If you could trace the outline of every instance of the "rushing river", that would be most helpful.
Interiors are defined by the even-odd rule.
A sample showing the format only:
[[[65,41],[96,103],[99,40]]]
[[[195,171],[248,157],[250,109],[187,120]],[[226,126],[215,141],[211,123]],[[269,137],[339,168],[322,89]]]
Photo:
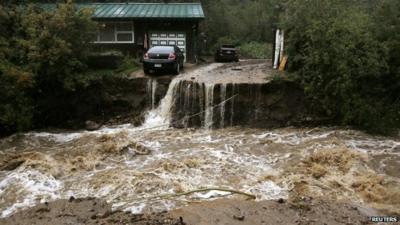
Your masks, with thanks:
[[[41,202],[73,196],[77,198],[90,196],[103,198],[112,203],[115,208],[138,212],[170,209],[181,205],[188,201],[210,198],[228,194],[216,191],[168,200],[162,199],[146,204],[146,198],[169,193],[178,193],[206,187],[221,187],[244,191],[256,195],[257,200],[287,198],[298,180],[305,180],[315,195],[331,195],[337,199],[349,199],[362,202],[364,200],[376,203],[383,208],[391,208],[396,206],[395,202],[379,201],[379,196],[368,200],[368,192],[364,199],[362,191],[358,193],[354,185],[363,173],[372,175],[371,179],[385,179],[365,188],[377,188],[373,185],[382,185],[376,191],[392,191],[399,187],[399,169],[400,141],[393,139],[370,136],[357,131],[327,128],[307,129],[290,128],[270,130],[231,128],[215,130],[192,129],[141,130],[127,125],[93,132],[57,133],[33,133],[19,134],[0,141],[1,157],[22,160],[22,164],[13,171],[0,171],[0,208],[3,218],[17,210]],[[355,152],[352,157],[349,171],[339,173],[340,165],[330,174],[318,179],[314,177],[312,171],[289,170],[311,154],[323,150]],[[327,169],[335,169],[332,165],[326,164]],[[380,195],[372,189],[370,194]],[[336,188],[335,182],[341,185]],[[398,192],[393,194],[398,197]]]
[[[214,130],[206,129],[173,129],[163,125],[168,122],[168,108],[172,101],[170,92],[157,108],[150,112],[144,125],[140,127],[134,127],[130,124],[114,127],[105,127],[97,131],[55,132],[33,132],[13,135],[0,141],[0,216],[5,217],[20,210],[38,203],[58,199],[96,197],[104,199],[113,205],[113,209],[121,209],[135,213],[166,210],[182,206],[189,202],[213,199],[220,197],[243,198],[223,191],[212,191],[171,198],[156,198],[167,194],[180,193],[203,188],[223,188],[237,190],[256,195],[257,201],[284,198],[294,198],[303,196],[322,197],[334,200],[344,200],[356,202],[392,212],[398,213],[400,205],[400,141],[398,137],[383,137],[367,135],[361,132],[342,128],[288,128],[264,130],[235,127]]]

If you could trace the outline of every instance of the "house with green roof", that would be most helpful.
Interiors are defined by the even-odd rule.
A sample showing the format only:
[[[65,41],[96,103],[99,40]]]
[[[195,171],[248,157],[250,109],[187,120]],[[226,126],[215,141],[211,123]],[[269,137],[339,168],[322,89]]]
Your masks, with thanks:
[[[99,23],[98,33],[92,42],[100,48],[111,49],[117,49],[135,56],[140,56],[148,49],[153,46],[164,45],[176,45],[184,52],[186,60],[191,62],[195,61],[198,49],[196,45],[199,26],[199,22],[205,17],[202,7],[200,3],[81,3],[76,6],[82,8],[93,8],[93,19]],[[41,6],[48,9],[57,6],[54,4],[45,4]]]

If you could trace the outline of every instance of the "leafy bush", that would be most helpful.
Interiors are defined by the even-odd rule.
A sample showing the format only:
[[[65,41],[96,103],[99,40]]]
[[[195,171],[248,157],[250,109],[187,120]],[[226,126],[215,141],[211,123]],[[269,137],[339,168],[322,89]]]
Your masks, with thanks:
[[[140,63],[138,59],[129,56],[125,56],[123,60],[121,64],[120,64],[118,68],[115,72],[126,75],[139,69],[140,67]]]
[[[0,132],[9,132],[27,129],[34,123],[34,117],[39,124],[45,121],[48,112],[63,103],[62,98],[65,92],[77,90],[87,83],[87,77],[77,76],[87,69],[86,63],[90,48],[90,44],[95,27],[95,23],[91,19],[91,10],[77,10],[69,0],[67,4],[61,4],[53,11],[45,11],[32,5],[21,7],[12,4],[7,6],[0,5],[0,117]]]
[[[239,48],[241,57],[248,58],[262,59],[271,58],[271,54],[272,48],[271,44],[267,43],[252,42],[248,42],[250,43],[242,44]]]
[[[330,117],[344,124],[358,126],[371,131],[384,133],[392,131],[400,126],[399,117],[400,108],[398,93],[400,87],[397,75],[389,72],[391,62],[388,57],[387,46],[375,37],[371,28],[373,23],[369,14],[353,3],[345,1],[317,0],[304,1],[296,0],[288,0],[285,22],[285,27],[289,34],[288,42],[289,66],[290,71],[298,74],[304,86],[306,92],[314,104],[316,109],[321,109]],[[388,88],[388,81],[396,81],[393,88]]]

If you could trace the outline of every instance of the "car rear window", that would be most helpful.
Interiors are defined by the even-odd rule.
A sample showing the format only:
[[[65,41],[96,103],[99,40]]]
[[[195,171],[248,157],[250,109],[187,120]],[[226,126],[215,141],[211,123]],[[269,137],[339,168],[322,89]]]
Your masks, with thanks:
[[[233,45],[222,45],[222,48],[235,48],[235,46]]]
[[[149,53],[169,53],[174,52],[174,47],[172,46],[154,46],[156,47],[152,47],[148,52]]]

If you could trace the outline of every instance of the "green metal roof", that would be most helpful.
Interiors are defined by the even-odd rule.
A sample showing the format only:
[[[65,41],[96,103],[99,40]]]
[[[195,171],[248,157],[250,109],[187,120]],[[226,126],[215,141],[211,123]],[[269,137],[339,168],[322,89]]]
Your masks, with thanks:
[[[196,19],[200,19],[204,18],[204,13],[202,7],[200,3],[77,3],[78,8],[94,8],[94,12],[93,19],[114,18],[179,18]],[[50,10],[57,6],[54,4],[41,4],[42,8]]]

